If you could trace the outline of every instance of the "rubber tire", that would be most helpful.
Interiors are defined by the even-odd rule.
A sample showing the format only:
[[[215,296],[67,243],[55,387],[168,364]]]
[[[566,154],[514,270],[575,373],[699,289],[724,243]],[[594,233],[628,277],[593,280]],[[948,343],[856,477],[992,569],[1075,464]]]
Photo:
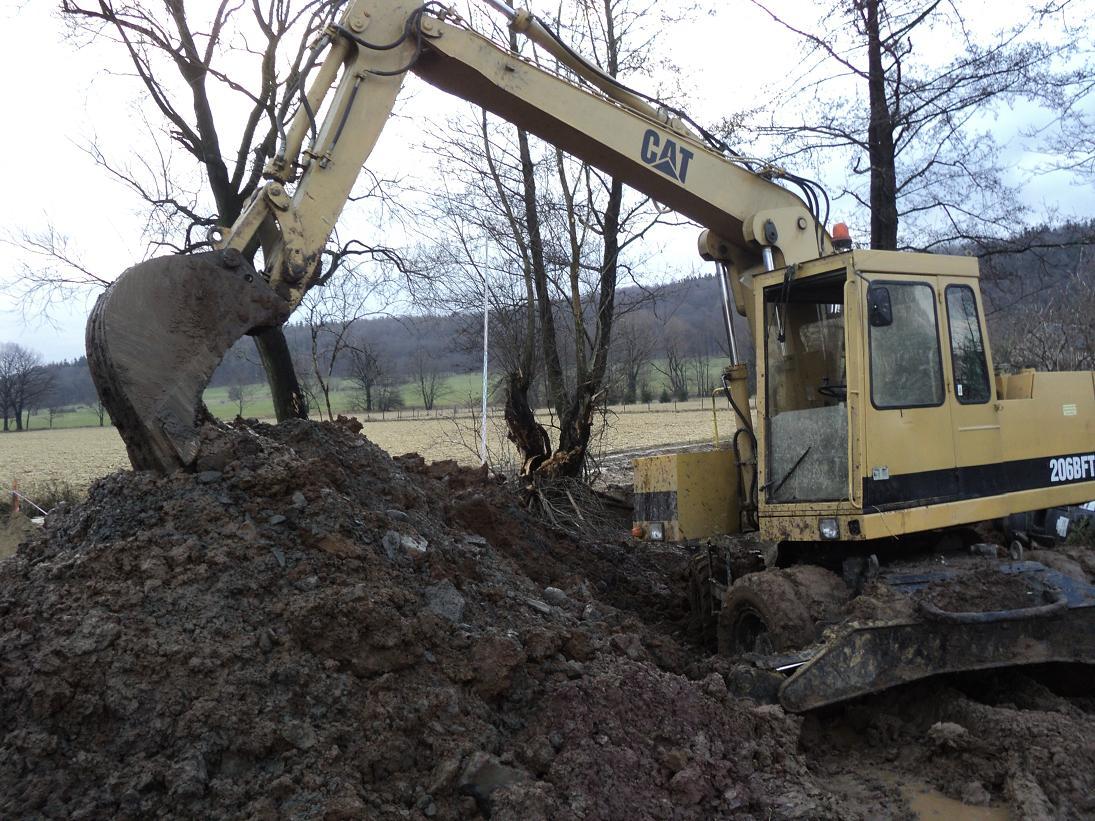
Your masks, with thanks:
[[[736,580],[728,592],[718,620],[718,648],[721,655],[733,656],[756,652],[767,654],[792,651],[808,646],[817,639],[820,627],[839,618],[843,603],[850,597],[847,587],[837,575],[819,567],[802,565],[784,570],[771,570],[747,575]]]

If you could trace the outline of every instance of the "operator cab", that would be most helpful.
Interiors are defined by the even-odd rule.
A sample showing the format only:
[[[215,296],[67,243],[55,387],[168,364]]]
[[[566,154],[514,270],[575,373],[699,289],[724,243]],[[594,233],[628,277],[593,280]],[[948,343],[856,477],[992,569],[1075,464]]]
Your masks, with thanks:
[[[1040,374],[1040,389],[1005,391],[995,383],[978,286],[976,259],[858,249],[758,275],[752,279],[758,370],[759,507],[762,534],[773,541],[876,539],[998,517],[1012,510],[1042,508],[1038,487],[1054,482],[1041,457],[1044,447],[1059,460],[1085,438],[1070,428],[1083,426],[1081,407],[1091,403],[1091,374]],[[1060,420],[1034,437],[1004,434],[1005,429],[1035,417]]]
[[[802,280],[790,280],[764,289],[764,349],[768,470],[764,491],[769,503],[832,501],[848,499],[848,425],[844,295],[847,270],[843,267],[836,271]]]

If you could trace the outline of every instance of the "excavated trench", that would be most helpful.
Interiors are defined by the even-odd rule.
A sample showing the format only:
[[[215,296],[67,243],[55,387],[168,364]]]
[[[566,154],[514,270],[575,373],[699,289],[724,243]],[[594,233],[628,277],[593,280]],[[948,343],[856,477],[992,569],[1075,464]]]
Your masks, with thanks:
[[[948,817],[1081,818],[1095,813],[1095,692],[1087,670],[1028,670],[928,681],[802,717],[765,702],[763,685],[748,670],[709,655],[688,634],[685,554],[672,546],[633,543],[606,509],[579,539],[528,514],[514,488],[485,473],[409,456],[393,459],[359,435],[354,423],[299,423],[203,431],[199,472],[167,475],[122,472],[96,482],[86,503],[62,509],[10,559],[0,562],[0,817],[137,818],[147,817],[532,819],[913,818],[939,812]],[[1073,549],[1073,559],[1095,573],[1089,550]]]

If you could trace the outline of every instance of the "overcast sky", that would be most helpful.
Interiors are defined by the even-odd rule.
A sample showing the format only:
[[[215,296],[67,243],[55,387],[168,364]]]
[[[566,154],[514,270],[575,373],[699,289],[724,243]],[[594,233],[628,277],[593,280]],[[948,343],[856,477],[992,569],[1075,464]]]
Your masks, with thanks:
[[[0,11],[0,76],[5,77],[5,124],[0,130],[0,151],[5,167],[3,194],[0,198],[0,232],[37,231],[51,224],[70,237],[71,247],[95,273],[111,278],[144,256],[140,202],[93,163],[85,150],[92,134],[116,156],[127,150],[149,150],[136,121],[135,84],[116,73],[128,70],[115,48],[101,44],[78,49],[65,38],[54,0],[36,0],[12,6],[11,0]],[[767,84],[778,87],[796,53],[794,39],[746,2],[730,0],[718,4],[718,11],[668,29],[658,42],[659,55],[681,66],[692,116],[708,124],[756,105]],[[1023,126],[1048,118],[1047,113],[1026,105],[1000,111],[985,123],[1003,146],[1013,185],[1022,185],[1024,202],[1034,212],[1086,218],[1095,213],[1095,197],[1090,186],[1078,185],[1063,174],[1040,174],[1036,170],[1048,160],[1018,134]],[[385,132],[369,165],[380,173],[395,176],[414,169],[428,182],[427,160],[411,148],[418,142],[414,124],[453,110],[461,103],[415,81],[401,110],[404,117]],[[53,324],[24,319],[5,296],[0,293],[0,341],[15,341],[40,351],[49,361],[83,354],[83,325],[94,294],[55,309]],[[663,235],[657,241],[671,267],[687,270],[692,264],[694,228]],[[999,25],[1004,3],[963,3],[975,28]],[[0,242],[0,288],[17,268],[21,257],[17,249]],[[801,10],[803,21],[812,19],[815,0],[784,0],[782,8]],[[191,0],[187,7],[196,15],[212,0]],[[349,235],[366,237],[371,226],[353,226]],[[546,12],[553,4],[541,3],[533,7]]]

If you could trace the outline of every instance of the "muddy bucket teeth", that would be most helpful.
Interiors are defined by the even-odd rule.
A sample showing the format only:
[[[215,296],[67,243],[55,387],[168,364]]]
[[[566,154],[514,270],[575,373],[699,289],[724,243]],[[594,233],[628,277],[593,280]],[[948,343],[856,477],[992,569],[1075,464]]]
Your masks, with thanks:
[[[290,308],[236,251],[228,250],[153,259],[128,269],[97,299],[86,328],[86,345],[89,367],[99,395],[124,441],[134,469],[166,472],[191,466],[199,452],[198,419],[203,410],[202,393],[218,364],[234,342],[247,332],[284,323]]]

